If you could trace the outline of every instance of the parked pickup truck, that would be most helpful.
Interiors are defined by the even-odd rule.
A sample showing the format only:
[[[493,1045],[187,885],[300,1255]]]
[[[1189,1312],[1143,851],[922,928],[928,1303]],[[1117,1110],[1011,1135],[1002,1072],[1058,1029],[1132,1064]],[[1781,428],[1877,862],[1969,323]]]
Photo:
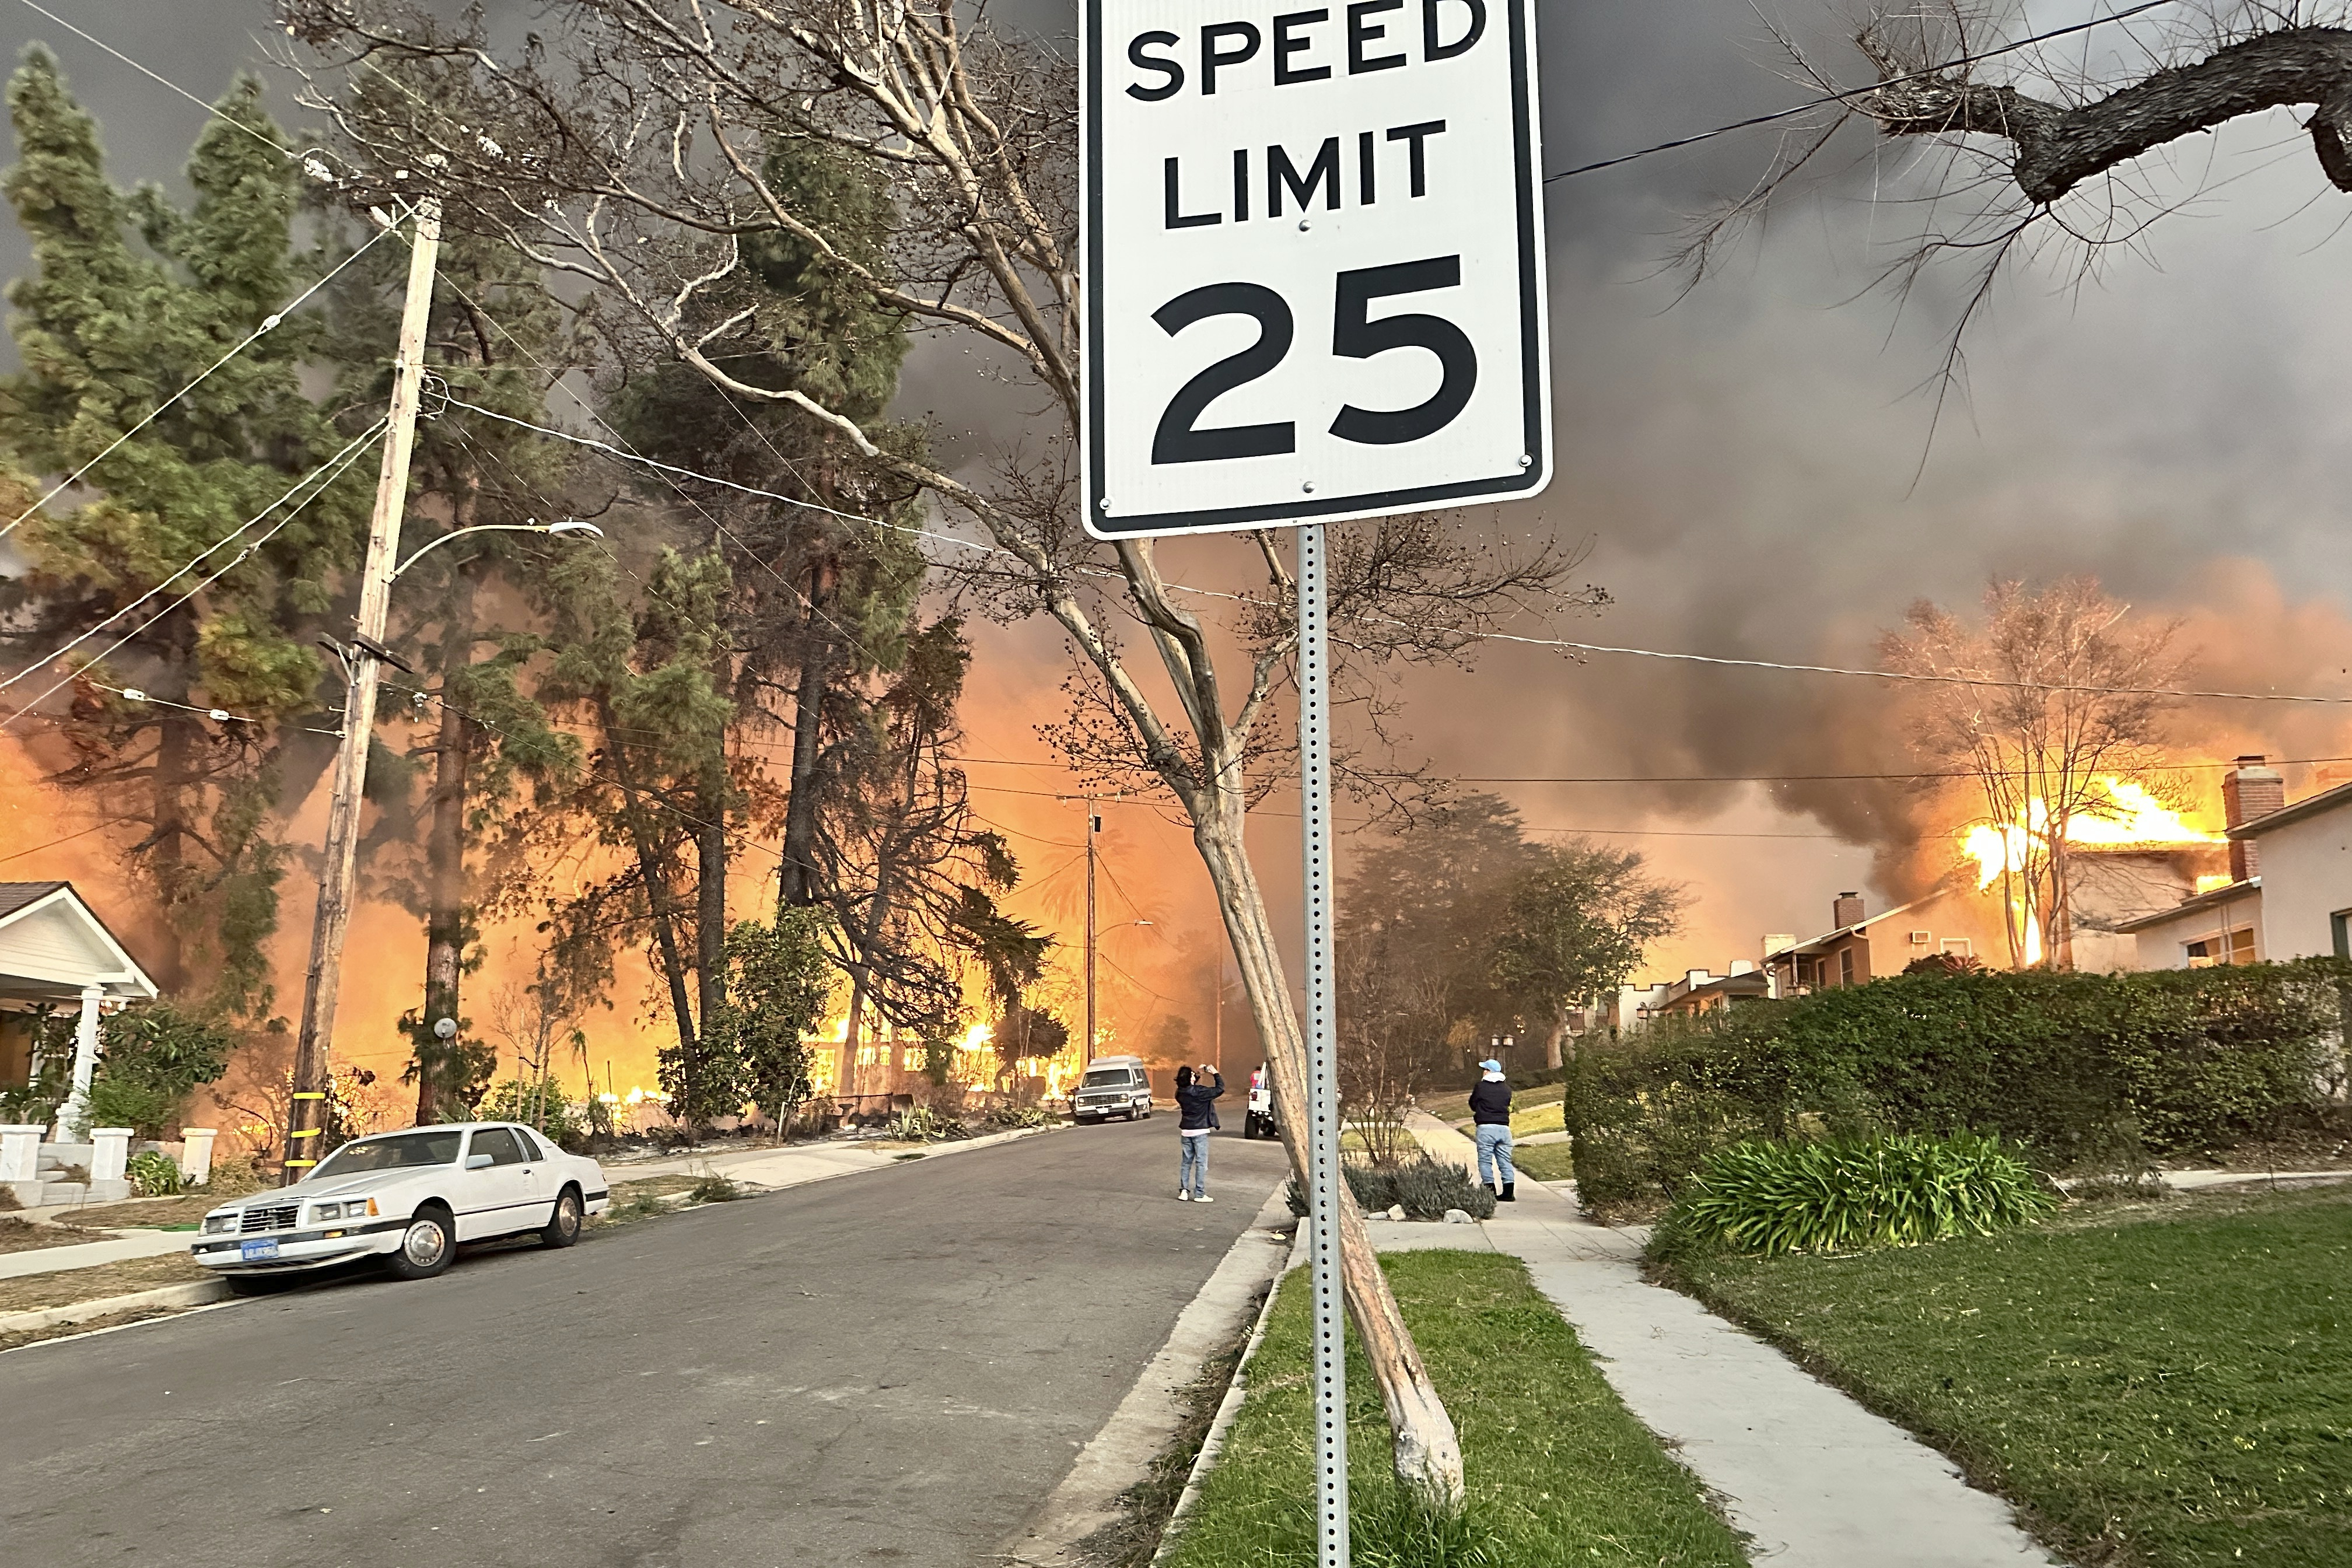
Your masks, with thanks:
[[[435,1125],[355,1140],[338,1148],[303,1179],[289,1186],[252,1194],[211,1210],[190,1246],[194,1260],[227,1277],[233,1287],[376,1256],[396,1278],[417,1280],[447,1269],[460,1243],[534,1232],[543,1246],[566,1247],[576,1242],[587,1216],[601,1212],[609,1203],[609,1183],[595,1160],[562,1152],[530,1127],[501,1123]]]

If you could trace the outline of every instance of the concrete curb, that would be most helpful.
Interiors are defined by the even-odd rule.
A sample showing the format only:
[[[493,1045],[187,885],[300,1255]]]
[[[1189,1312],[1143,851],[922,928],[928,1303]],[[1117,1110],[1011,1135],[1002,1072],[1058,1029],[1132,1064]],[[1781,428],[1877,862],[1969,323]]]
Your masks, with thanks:
[[[1181,1528],[1196,1504],[1203,1479],[1220,1456],[1223,1442],[1246,1397],[1246,1375],[1261,1346],[1281,1280],[1307,1262],[1309,1238],[1303,1224],[1293,1232],[1293,1243],[1286,1258],[1269,1284],[1243,1353],[1187,1477],[1186,1483],[1165,1525],[1150,1563],[1156,1568],[1174,1552]]]
[[[1285,1269],[1292,1249],[1270,1237],[1269,1230],[1289,1215],[1281,1187],[1277,1186],[1175,1321],[1169,1337],[1102,1427],[1079,1453],[1071,1469],[1013,1542],[1002,1549],[1001,1561],[1018,1568],[1079,1568],[1079,1543],[1119,1517],[1118,1498],[1145,1479],[1180,1425],[1171,1394],[1197,1379],[1208,1360],[1245,1318],[1256,1290],[1270,1287]]]
[[[0,1333],[16,1332],[79,1322],[133,1310],[182,1309],[205,1305],[226,1298],[231,1293],[225,1280],[208,1279],[74,1303],[0,1315]]]

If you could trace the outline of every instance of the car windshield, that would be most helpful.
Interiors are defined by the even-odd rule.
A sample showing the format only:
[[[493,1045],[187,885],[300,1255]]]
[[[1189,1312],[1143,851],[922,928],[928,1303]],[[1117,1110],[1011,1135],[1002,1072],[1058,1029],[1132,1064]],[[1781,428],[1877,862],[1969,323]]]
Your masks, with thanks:
[[[1127,1087],[1132,1080],[1128,1068],[1093,1070],[1087,1073],[1083,1081],[1083,1088],[1094,1088]]]
[[[453,1163],[457,1158],[463,1134],[457,1128],[436,1130],[371,1139],[346,1144],[323,1162],[312,1174],[311,1180],[334,1179],[383,1171]]]

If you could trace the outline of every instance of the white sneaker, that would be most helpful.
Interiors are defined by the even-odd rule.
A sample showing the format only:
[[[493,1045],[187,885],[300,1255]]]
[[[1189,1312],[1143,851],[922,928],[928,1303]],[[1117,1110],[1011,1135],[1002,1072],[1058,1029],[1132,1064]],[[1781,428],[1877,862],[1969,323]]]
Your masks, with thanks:
[[[1213,1197],[1204,1193],[1192,1201],[1205,1204],[1214,1202]]]
[[[1186,1191],[1180,1189],[1178,1195],[1179,1201],[1191,1201],[1191,1194]]]

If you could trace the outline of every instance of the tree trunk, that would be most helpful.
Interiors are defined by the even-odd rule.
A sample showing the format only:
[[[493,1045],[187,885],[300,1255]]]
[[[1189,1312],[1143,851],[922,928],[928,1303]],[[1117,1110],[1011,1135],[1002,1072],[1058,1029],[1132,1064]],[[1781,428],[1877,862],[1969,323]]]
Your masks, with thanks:
[[[624,826],[629,836],[646,889],[657,952],[669,994],[683,1062],[691,1079],[697,1044],[693,1007],[687,985],[686,968],[677,937],[677,912],[669,881],[639,800],[625,744],[617,740],[616,721],[608,698],[600,693],[596,700],[599,721],[609,742],[614,773],[622,788]]]
[[[1397,1301],[1379,1265],[1351,1194],[1343,1181],[1339,1185],[1340,1261],[1347,1300],[1359,1341],[1380,1384],[1393,1442],[1392,1463],[1398,1484],[1424,1509],[1441,1514],[1458,1514],[1464,1505],[1464,1469],[1458,1436],[1404,1323]],[[1307,1049],[1259,887],[1241,837],[1243,824],[1238,788],[1204,792],[1195,822],[1194,839],[1212,879],[1252,1011],[1266,1050],[1278,1120],[1294,1173],[1306,1184]]]
[[[723,763],[715,769],[718,778],[702,791],[702,821],[696,832],[698,874],[697,922],[697,958],[699,1013],[705,1031],[724,1004],[726,968],[728,846],[726,838],[726,799]]]
[[[1567,1029],[1567,1020],[1564,1013],[1556,1013],[1550,1023],[1546,1042],[1546,1067],[1550,1069],[1559,1069],[1564,1064],[1563,1043]]]
[[[181,994],[188,982],[183,927],[193,874],[187,863],[190,794],[196,786],[193,753],[199,733],[194,725],[195,715],[173,709],[160,709],[153,776],[148,871],[156,888],[164,919],[154,922],[153,945],[148,950],[157,981],[166,994]],[[155,694],[175,703],[186,704],[189,695],[187,672],[194,658],[193,622],[185,607],[170,611],[159,640],[166,650],[166,669]]]
[[[427,947],[421,1021],[427,1033],[415,1041],[418,1125],[439,1121],[441,1092],[456,1042],[440,1042],[428,1033],[436,1018],[459,1016],[462,952],[465,931],[465,827],[473,736],[457,706],[444,700],[435,746],[435,776],[428,805],[425,899]],[[440,685],[446,695],[471,662],[474,581],[465,566],[457,568],[444,637]]]
[[[820,886],[815,858],[815,828],[819,799],[814,779],[822,744],[822,707],[832,667],[833,638],[823,625],[836,589],[837,567],[828,556],[812,571],[803,659],[794,706],[794,732],[779,894],[780,908],[807,906],[819,900]]]

